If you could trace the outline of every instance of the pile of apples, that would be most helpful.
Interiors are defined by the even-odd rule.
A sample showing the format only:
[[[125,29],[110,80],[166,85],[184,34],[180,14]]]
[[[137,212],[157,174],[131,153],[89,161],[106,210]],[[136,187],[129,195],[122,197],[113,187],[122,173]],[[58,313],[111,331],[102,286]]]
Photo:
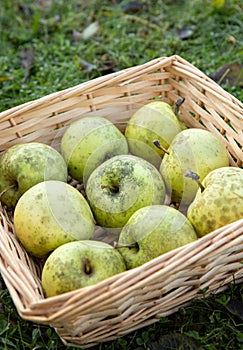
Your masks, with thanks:
[[[42,285],[46,297],[50,297],[83,287],[95,284],[111,276],[141,265],[169,251],[194,241],[216,229],[243,217],[243,169],[230,166],[228,153],[224,143],[207,130],[198,128],[187,128],[179,118],[178,112],[165,102],[157,100],[149,103],[138,109],[127,122],[124,134],[108,119],[101,117],[84,117],[70,124],[63,135],[59,152],[51,146],[38,142],[25,143],[13,146],[2,154],[0,160],[0,199],[3,205],[13,211],[15,233],[24,248],[34,257],[43,260]],[[118,238],[112,245],[94,238],[95,228],[101,226],[108,235],[111,231]],[[83,185],[84,193],[68,182],[70,178]]]

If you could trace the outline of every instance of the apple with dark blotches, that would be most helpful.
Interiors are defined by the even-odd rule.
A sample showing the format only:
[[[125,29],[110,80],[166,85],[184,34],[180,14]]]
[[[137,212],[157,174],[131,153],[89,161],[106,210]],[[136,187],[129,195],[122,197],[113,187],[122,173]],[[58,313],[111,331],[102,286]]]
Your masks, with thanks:
[[[125,135],[128,141],[129,149],[132,154],[141,157],[150,162],[158,168],[164,155],[164,151],[155,146],[153,141],[158,139],[160,143],[166,150],[173,139],[183,128],[181,123],[174,112],[172,108],[168,103],[161,101],[153,101],[141,107],[136,111],[128,121],[125,131]]]
[[[108,244],[100,241],[90,240],[84,240],[82,241],[71,242],[63,245],[50,254],[45,263],[42,272],[42,277],[41,277],[43,289],[46,297],[50,297],[58,295],[88,286],[94,285],[110,277],[125,271],[126,267],[123,259],[119,252],[115,248]]]
[[[135,268],[167,252],[197,240],[197,235],[192,225],[189,221],[186,216],[174,208],[166,205],[151,205],[137,210],[130,218],[120,233],[118,242],[115,246],[124,258],[127,269]]]
[[[21,195],[31,187],[36,184],[46,180],[57,180],[67,182],[68,175],[67,172],[67,165],[64,159],[60,153],[52,147],[43,143],[33,142],[15,145],[13,146],[3,153],[0,159],[0,201],[9,208],[13,209]]]
[[[133,213],[140,208],[148,205],[157,204],[163,204],[165,199],[165,187],[163,179],[157,168],[150,163],[143,159],[133,155],[118,155],[106,161],[94,170],[87,181],[86,192],[87,198],[97,223],[106,229],[112,229],[118,232],[125,224]]]
[[[160,165],[160,170],[166,185],[167,193],[170,198],[171,202],[176,203],[182,206],[188,206],[193,200],[196,194],[198,188],[197,184],[187,177],[184,176],[187,170],[190,169],[198,174],[202,180],[210,171],[217,168],[229,165],[229,159],[228,152],[224,143],[208,130],[197,128],[191,128],[182,131],[176,135],[168,149],[168,154],[165,154]]]
[[[70,241],[89,239],[93,237],[95,225],[93,215],[88,203],[82,194],[77,189],[66,183],[60,181],[48,180],[35,185],[25,192],[20,198],[14,210],[14,226],[17,237],[28,252],[32,255],[39,258],[45,258],[48,254],[59,246]]]
[[[199,186],[194,200],[188,208],[187,217],[194,227],[199,237],[201,237],[221,227],[243,218],[243,168],[230,167],[221,167],[210,172],[201,182],[198,175],[194,173],[187,173],[187,175],[197,182],[199,182]]]
[[[89,176],[95,168],[106,160],[115,155],[128,153],[128,146],[126,138],[116,126],[110,121],[103,117],[89,116],[91,117],[84,117],[70,124],[64,134],[61,141],[61,152],[68,165],[68,169],[69,173],[72,177],[80,182],[86,183]]]

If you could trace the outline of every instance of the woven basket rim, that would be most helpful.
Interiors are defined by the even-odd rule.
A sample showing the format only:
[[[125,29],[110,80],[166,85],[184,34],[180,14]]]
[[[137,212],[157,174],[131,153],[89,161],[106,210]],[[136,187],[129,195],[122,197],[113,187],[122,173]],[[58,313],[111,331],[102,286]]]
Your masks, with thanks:
[[[25,109],[25,107],[35,107],[35,104],[40,104],[48,101],[48,102],[58,97],[64,93],[72,93],[73,90],[79,90],[83,93],[89,89],[90,85],[95,86],[96,84],[100,88],[106,84],[107,80],[112,81],[116,81],[116,78],[120,78],[122,74],[126,77],[129,73],[134,71],[134,68],[136,68],[136,73],[141,69],[147,68],[148,71],[154,70],[156,66],[160,67],[162,62],[166,66],[172,65],[176,62],[181,64],[185,64],[189,67],[191,67],[192,71],[197,72],[202,79],[211,83],[217,86],[218,90],[223,93],[223,96],[227,97],[231,100],[235,102],[243,109],[243,102],[238,99],[226,91],[211,78],[199,69],[193,65],[188,61],[180,56],[175,54],[170,56],[162,56],[136,66],[129,67],[116,72],[110,73],[106,75],[100,76],[87,81],[81,83],[49,94],[23,103],[12,107],[4,111],[0,112],[0,120],[10,114],[14,114],[20,110]]]

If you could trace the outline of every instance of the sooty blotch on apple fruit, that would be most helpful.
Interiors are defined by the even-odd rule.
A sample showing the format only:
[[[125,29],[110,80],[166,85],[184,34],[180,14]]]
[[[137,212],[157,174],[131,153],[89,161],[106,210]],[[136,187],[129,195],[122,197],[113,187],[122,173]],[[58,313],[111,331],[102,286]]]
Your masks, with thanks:
[[[165,253],[171,250],[192,242],[197,239],[196,233],[188,219],[182,213],[175,209],[166,205],[151,205],[139,209],[131,216],[120,232],[117,247],[118,250],[124,259],[128,269],[139,266],[151,260],[156,257]]]
[[[36,200],[42,200],[43,194],[44,193],[40,193],[36,195]]]
[[[117,154],[128,154],[128,144],[126,138],[116,126],[112,122],[105,118],[96,116],[89,117],[84,117],[70,124],[63,136],[61,142],[61,152],[67,163],[69,172],[73,179],[86,183],[88,178],[94,169],[95,169],[106,160]]]
[[[178,133],[172,141],[168,149],[169,153],[164,155],[160,167],[160,171],[163,178],[172,202],[180,203],[180,205],[190,205],[194,198],[198,189],[199,182],[189,177],[184,174],[190,169],[199,175],[201,182],[208,173],[214,169],[230,165],[229,162],[228,152],[225,146],[225,144],[209,131],[198,128],[189,128]],[[204,191],[202,187],[200,186],[202,191]]]
[[[90,208],[86,200],[78,190],[70,185],[61,181],[50,180],[39,183],[33,186],[21,196],[15,208],[14,215],[14,224],[16,235],[28,252],[34,256],[43,258],[60,245],[68,242],[83,239],[88,239],[92,237],[94,232],[94,219]],[[40,242],[40,237],[44,238]]]
[[[216,229],[231,223],[242,218],[243,216],[243,189],[242,185],[243,181],[243,169],[229,166],[227,167],[222,167],[212,170],[201,182],[205,189],[202,193],[199,189],[194,200],[188,208],[187,213],[188,218],[194,227],[199,237],[201,237],[211,232]]]
[[[43,289],[46,297],[50,297],[76,289],[96,284],[104,279],[125,271],[126,269],[125,263],[122,257],[116,249],[107,243],[91,240],[79,240],[81,241],[70,242],[60,246],[51,253],[46,260],[43,268],[41,277]]]
[[[1,202],[9,208],[14,209],[20,197],[29,189],[38,183],[49,180],[55,180],[67,182],[67,165],[64,159],[59,152],[50,146],[42,143],[34,142],[19,144],[11,147],[2,154],[0,158],[0,184]]]
[[[50,218],[46,215],[42,216],[41,216],[40,220],[41,224],[48,224],[50,222]]]
[[[107,189],[110,194],[118,194],[120,191],[120,187],[123,180],[129,177],[133,173],[134,169],[134,165],[129,162],[125,162],[123,165],[124,167],[122,173],[118,170],[121,165],[122,167],[122,162],[118,160],[118,166],[113,165],[108,168],[106,174],[104,178],[104,183],[100,184],[102,189]]]
[[[128,161],[123,162],[122,160],[117,159],[117,163],[115,164],[111,164],[107,169],[106,174],[106,178],[108,182],[113,182],[115,177],[119,181],[121,181],[125,178],[128,177],[133,173],[134,169],[134,163],[132,163]],[[122,172],[119,170],[122,166]]]
[[[152,204],[162,204],[165,199],[165,185],[162,177],[158,170],[155,166],[143,159],[133,155],[119,155],[113,157],[105,162],[95,169],[88,179],[86,187],[86,193],[88,201],[92,209],[97,224],[108,230],[117,230],[117,233],[122,228],[132,214],[138,209],[144,206]],[[118,193],[116,187],[120,188]]]

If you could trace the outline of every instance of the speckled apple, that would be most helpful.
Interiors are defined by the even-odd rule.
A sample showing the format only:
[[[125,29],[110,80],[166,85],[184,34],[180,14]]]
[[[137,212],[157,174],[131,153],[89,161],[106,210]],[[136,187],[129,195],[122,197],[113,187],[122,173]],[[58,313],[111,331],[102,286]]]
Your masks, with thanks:
[[[70,124],[63,136],[61,142],[61,152],[68,165],[69,174],[75,179],[86,184],[88,177],[95,168],[106,160],[115,155],[128,153],[128,146],[126,138],[116,126],[112,122],[105,118],[92,116],[88,117],[84,117]]]
[[[207,130],[196,128],[191,128],[182,131],[176,135],[168,149],[169,154],[165,154],[160,165],[160,170],[166,185],[168,196],[170,196],[171,202],[180,203],[178,204],[188,206],[193,200],[196,194],[198,187],[195,181],[185,176],[185,173],[189,170],[191,170],[198,174],[201,180],[211,171],[217,168],[229,165],[229,159],[227,150],[223,142],[217,138],[214,134]]]
[[[164,153],[164,151],[160,149],[153,144],[153,140],[159,140],[162,146],[167,149],[175,136],[177,134],[184,128],[174,113],[172,108],[168,103],[161,101],[153,101],[139,108],[132,116],[129,120],[125,130],[125,135],[128,141],[130,152],[134,155],[141,157],[150,162],[157,167],[159,167]]]
[[[50,297],[58,295],[88,286],[94,285],[101,281],[106,279],[114,275],[124,272],[126,267],[123,259],[119,252],[110,245],[101,241],[89,240],[82,240],[84,241],[70,242],[63,245],[50,254],[46,261],[42,271],[42,285],[46,297]]]
[[[14,215],[14,226],[16,234],[18,238],[29,253],[39,258],[44,258],[52,251],[62,244],[72,241],[84,239],[92,239],[94,232],[94,219],[90,208],[86,200],[83,196],[77,189],[66,183],[59,181],[50,180],[38,184],[32,187],[21,196],[15,208]]]
[[[163,179],[156,167],[142,158],[132,155],[118,155],[108,160],[95,169],[88,179],[86,190],[87,198],[98,225],[102,226],[106,229],[117,229],[117,233],[122,228],[134,212],[144,206],[155,204],[163,204],[165,199],[165,187]]]
[[[1,202],[5,204],[9,208],[14,208],[21,195],[32,186],[40,182],[47,180],[57,180],[67,182],[67,165],[61,154],[51,146],[37,142],[29,142],[31,143],[26,143],[15,145],[10,148],[4,153],[0,159],[0,193],[4,193],[0,197]]]
[[[203,192],[199,187],[195,198],[189,207],[187,213],[187,217],[194,227],[199,237],[201,237],[209,233],[218,228],[243,218],[243,169],[235,167],[222,167],[212,171],[206,176],[202,182],[204,188]]]
[[[118,242],[118,249],[125,261],[127,269],[130,269],[141,265],[167,252],[194,241],[197,240],[197,235],[192,225],[186,217],[186,216],[174,208],[166,205],[151,205],[137,210],[130,218],[121,231]]]

